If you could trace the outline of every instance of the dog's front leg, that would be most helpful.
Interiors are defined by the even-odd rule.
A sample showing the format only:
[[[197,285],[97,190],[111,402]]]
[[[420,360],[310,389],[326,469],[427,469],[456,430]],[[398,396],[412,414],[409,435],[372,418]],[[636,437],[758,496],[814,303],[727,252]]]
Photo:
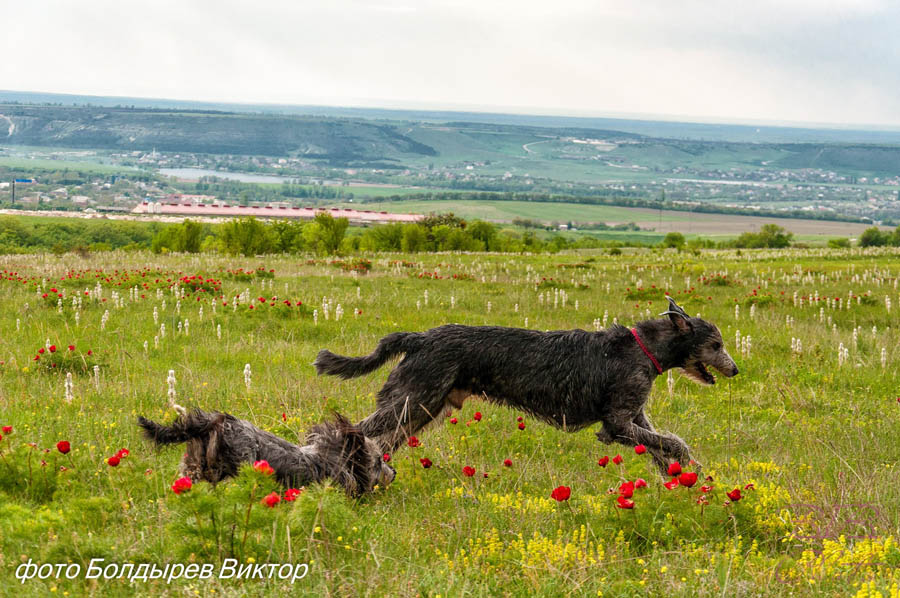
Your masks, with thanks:
[[[689,447],[678,437],[671,434],[661,434],[636,425],[630,416],[626,419],[604,421],[604,436],[611,436],[615,442],[629,446],[644,444],[654,457],[654,461],[663,475],[666,475],[668,463],[676,461],[687,464],[691,459]]]
[[[689,448],[683,440],[677,436],[668,433],[660,434],[653,426],[643,409],[634,419],[634,424],[650,432],[663,437],[669,437],[681,444],[681,449],[677,458],[679,462],[687,463],[693,461],[698,475],[702,468],[700,463],[692,459]],[[657,445],[647,444],[647,447],[650,452],[656,466],[665,475],[667,475],[669,462],[664,451],[661,446]]]

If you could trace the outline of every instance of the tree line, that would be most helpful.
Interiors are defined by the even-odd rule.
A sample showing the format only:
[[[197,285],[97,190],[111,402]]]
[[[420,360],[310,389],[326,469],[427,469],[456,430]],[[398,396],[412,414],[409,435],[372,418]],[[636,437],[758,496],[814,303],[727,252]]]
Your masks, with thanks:
[[[660,239],[599,239],[588,235],[574,236],[527,228],[510,228],[479,220],[467,221],[452,214],[433,214],[416,223],[391,223],[366,228],[351,227],[346,218],[335,218],[327,213],[320,213],[311,221],[274,220],[266,221],[250,217],[219,223],[203,223],[187,219],[178,224],[117,220],[49,219],[0,216],[0,254],[43,252],[63,253],[68,251],[149,250],[158,253],[177,252],[186,253],[209,252],[246,256],[273,253],[311,253],[327,255],[385,251],[396,252],[481,251],[516,253],[556,252],[564,249],[638,247],[654,246],[692,250],[707,248],[783,248],[793,245],[793,234],[774,224],[763,225],[759,232],[744,233],[733,239],[717,242],[703,238],[686,239],[681,233],[673,232]],[[893,231],[882,231],[873,227],[860,236],[858,244],[863,247],[892,245],[900,247],[900,227]],[[829,239],[829,247],[851,247],[850,239]]]

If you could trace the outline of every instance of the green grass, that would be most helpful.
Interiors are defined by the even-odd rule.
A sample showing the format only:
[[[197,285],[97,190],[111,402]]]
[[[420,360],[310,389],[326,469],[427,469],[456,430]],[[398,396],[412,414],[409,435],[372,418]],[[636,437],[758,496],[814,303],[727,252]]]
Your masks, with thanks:
[[[898,395],[897,251],[719,251],[699,255],[628,249],[622,257],[595,252],[534,256],[464,255],[375,255],[369,275],[348,274],[323,260],[124,254],[3,257],[0,285],[0,425],[14,427],[0,439],[0,586],[19,596],[265,596],[275,595],[430,596],[839,596],[855,594],[866,581],[886,596],[898,578],[900,501],[897,473]],[[665,288],[689,311],[718,324],[742,374],[703,388],[676,374],[671,393],[665,375],[657,379],[647,409],[656,427],[683,436],[712,478],[708,507],[699,507],[700,486],[670,490],[630,446],[599,444],[590,430],[568,433],[477,398],[421,434],[419,448],[402,448],[391,457],[399,475],[393,485],[352,501],[331,485],[307,488],[297,501],[266,508],[259,500],[274,484],[250,471],[213,489],[201,483],[179,497],[170,490],[182,449],[155,450],[139,437],[134,421],[138,414],[169,421],[166,375],[174,369],[178,404],[228,411],[294,441],[335,408],[356,420],[370,413],[389,368],[349,381],[316,376],[310,364],[322,347],[347,355],[368,354],[383,335],[400,330],[421,330],[446,323],[564,329],[631,323],[663,311]],[[231,556],[243,563],[309,563],[310,575],[292,585],[278,579],[138,581],[115,579],[14,579],[22,562],[88,564],[94,557],[117,563],[213,563],[216,570]],[[219,279],[225,269],[261,267],[275,270],[274,279],[224,280],[214,312],[209,292],[177,299],[167,282],[190,274]],[[65,355],[70,343],[100,366],[100,377],[75,372],[73,401],[64,401],[65,375],[32,359],[49,342]],[[650,487],[635,491],[635,510],[616,509],[614,492],[623,479],[645,478]],[[872,296],[839,311],[821,302],[795,306],[793,295],[847,298],[850,292]],[[260,305],[257,297],[303,300],[304,309]],[[571,486],[571,500],[557,504],[549,495],[557,485]],[[725,505],[725,492],[752,483],[740,502]],[[232,309],[233,296],[246,291],[257,307]],[[753,339],[749,355],[734,346],[737,332]],[[105,463],[121,447],[131,451],[116,468]],[[623,455],[623,465],[597,466],[598,457]],[[52,296],[49,289],[66,290],[61,314]],[[838,344],[849,348],[848,362],[838,365]],[[73,448],[65,457],[54,448],[63,439]],[[706,283],[726,271],[731,285]],[[791,338],[802,339],[802,354],[791,353]],[[826,548],[821,566],[811,562],[813,552]],[[249,389],[243,381],[245,363],[253,370]],[[461,475],[466,464],[478,470],[474,478]],[[103,298],[84,294],[100,283]],[[435,462],[429,470],[419,465],[422,456]],[[77,321],[71,298],[82,300]],[[839,505],[871,505],[869,511]]]
[[[100,174],[112,174],[135,170],[124,166],[114,166],[88,161],[46,159],[40,158],[32,159],[20,157],[0,157],[0,166],[26,171],[30,169],[37,170],[48,170],[52,171],[69,169],[76,171]]]
[[[562,223],[573,221],[608,222],[608,221],[627,222],[635,219],[638,213],[629,208],[585,204],[515,201],[447,200],[421,201],[404,201],[395,202],[369,202],[362,205],[366,209],[393,212],[439,213],[450,212],[465,218],[476,218],[499,221],[511,221],[517,217],[545,222],[555,221]],[[686,221],[690,219],[690,213],[670,212],[663,212],[663,221]]]

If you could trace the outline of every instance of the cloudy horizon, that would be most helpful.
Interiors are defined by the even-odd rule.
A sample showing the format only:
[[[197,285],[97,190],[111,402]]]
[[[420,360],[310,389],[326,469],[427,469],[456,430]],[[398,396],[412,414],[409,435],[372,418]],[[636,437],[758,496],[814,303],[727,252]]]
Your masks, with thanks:
[[[900,6],[879,0],[817,2],[761,0],[751,5],[687,1],[677,5],[663,0],[648,0],[639,5],[584,0],[544,3],[407,0],[335,0],[327,4],[196,2],[115,3],[105,0],[76,3],[41,0],[14,8],[15,27],[9,27],[0,47],[9,60],[0,61],[0,88],[41,92],[225,102],[427,109],[505,111],[535,114],[797,124],[900,126],[900,49],[895,32],[900,29]]]

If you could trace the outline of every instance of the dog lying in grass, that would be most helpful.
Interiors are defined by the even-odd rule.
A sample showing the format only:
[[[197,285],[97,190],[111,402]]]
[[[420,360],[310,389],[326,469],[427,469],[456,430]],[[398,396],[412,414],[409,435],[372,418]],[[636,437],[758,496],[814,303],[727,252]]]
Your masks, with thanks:
[[[383,459],[379,446],[343,417],[336,414],[334,421],[318,424],[309,431],[304,446],[293,444],[246,421],[225,413],[194,410],[179,416],[171,425],[163,425],[139,416],[138,421],[145,437],[158,445],[187,443],[187,449],[179,468],[180,473],[195,482],[204,480],[213,484],[237,474],[242,464],[265,460],[273,468],[276,479],[287,488],[298,487],[330,478],[343,487],[350,496],[357,496],[372,491],[376,484],[386,485],[393,481],[396,472]]]

